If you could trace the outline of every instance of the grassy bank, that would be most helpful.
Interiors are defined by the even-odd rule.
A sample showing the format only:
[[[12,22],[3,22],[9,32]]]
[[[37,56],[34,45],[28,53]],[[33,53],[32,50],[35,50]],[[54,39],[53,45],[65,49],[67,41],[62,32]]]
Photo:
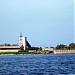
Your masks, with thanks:
[[[0,56],[2,54],[37,54],[39,53],[31,52],[0,52]]]

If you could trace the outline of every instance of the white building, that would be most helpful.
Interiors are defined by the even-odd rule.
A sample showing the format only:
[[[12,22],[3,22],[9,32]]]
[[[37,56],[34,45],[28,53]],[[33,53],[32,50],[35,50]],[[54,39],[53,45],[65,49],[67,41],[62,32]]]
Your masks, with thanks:
[[[53,48],[42,48],[43,51],[53,51]]]
[[[20,35],[19,40],[19,46],[23,46],[22,45],[24,46],[24,51],[26,48],[26,37],[22,37],[22,35]]]

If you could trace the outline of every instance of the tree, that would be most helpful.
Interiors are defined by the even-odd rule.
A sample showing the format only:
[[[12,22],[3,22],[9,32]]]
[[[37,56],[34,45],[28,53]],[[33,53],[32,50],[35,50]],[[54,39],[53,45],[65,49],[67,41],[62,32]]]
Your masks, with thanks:
[[[75,43],[71,43],[70,45],[69,43],[69,49],[74,49],[75,51]]]
[[[24,50],[24,46],[22,45],[20,48],[20,50],[24,51],[22,50]]]
[[[68,46],[63,44],[59,44],[61,45],[57,45],[56,48],[57,49],[62,49],[63,50],[68,49]]]

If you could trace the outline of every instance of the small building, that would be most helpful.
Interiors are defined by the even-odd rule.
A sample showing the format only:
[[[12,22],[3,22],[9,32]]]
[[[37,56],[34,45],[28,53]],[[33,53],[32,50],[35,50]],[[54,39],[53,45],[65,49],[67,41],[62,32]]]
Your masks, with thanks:
[[[55,49],[53,48],[42,48],[42,51],[53,51]]]

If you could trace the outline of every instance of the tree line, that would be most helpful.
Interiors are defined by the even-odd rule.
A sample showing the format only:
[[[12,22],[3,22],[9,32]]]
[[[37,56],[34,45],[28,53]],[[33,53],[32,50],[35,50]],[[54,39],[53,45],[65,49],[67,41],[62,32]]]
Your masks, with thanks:
[[[51,47],[49,48],[53,48],[57,50],[61,49],[64,50],[75,50],[75,43],[71,43],[68,45],[60,44],[55,47]],[[12,44],[8,44],[4,43],[6,44],[1,44],[0,46],[18,46],[18,44],[14,44],[10,45]],[[24,49],[23,45],[19,48],[22,50]],[[41,47],[40,46],[40,48],[41,48]]]
[[[10,44],[4,43],[6,44],[0,44],[0,46],[18,46],[18,44]]]
[[[75,50],[75,43],[70,43],[68,46],[63,44],[58,45],[54,48],[57,49],[68,50]]]

